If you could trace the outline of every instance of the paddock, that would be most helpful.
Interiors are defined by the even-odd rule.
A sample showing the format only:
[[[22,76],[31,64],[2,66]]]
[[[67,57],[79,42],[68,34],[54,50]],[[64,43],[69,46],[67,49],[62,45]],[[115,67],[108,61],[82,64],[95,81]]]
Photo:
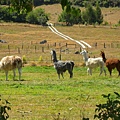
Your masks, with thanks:
[[[28,62],[25,66],[22,71],[22,77],[20,81],[12,81],[12,72],[9,73],[10,80],[5,82],[4,78],[5,76],[3,72],[0,72],[1,79],[0,77],[1,98],[6,99],[10,102],[11,112],[9,110],[10,120],[21,120],[25,119],[30,120],[39,118],[40,119],[47,119],[51,120],[59,118],[62,119],[69,119],[67,118],[76,119],[76,118],[80,119],[84,117],[93,119],[94,112],[96,103],[97,104],[106,102],[101,95],[110,93],[111,94],[116,91],[119,92],[120,90],[120,80],[116,76],[116,70],[113,70],[112,77],[109,77],[108,72],[106,76],[98,76],[99,72],[99,69],[95,69],[92,77],[86,75],[86,68],[84,64],[82,56],[78,54],[73,54],[77,51],[81,51],[81,47],[73,42],[66,41],[59,37],[53,34],[48,28],[34,25],[18,25],[13,23],[9,24],[5,23],[0,24],[2,29],[1,36],[0,34],[1,39],[6,40],[7,44],[0,43],[0,59],[4,56],[13,54],[23,56],[25,55]],[[68,35],[78,40],[83,40],[90,44],[93,48],[85,48],[88,50],[91,57],[100,57],[100,49],[106,51],[107,58],[114,57],[120,58],[120,45],[119,47],[120,41],[119,42],[120,36],[120,29],[118,28],[103,27],[96,26],[96,29],[92,26],[73,26],[71,30],[70,27],[66,27],[56,26],[58,30],[63,32]],[[60,56],[62,60],[73,60],[75,63],[74,74],[74,78],[70,79],[66,72],[64,76],[66,79],[62,80],[58,80],[58,77],[56,76],[56,72],[53,67],[53,62],[52,64],[50,52],[51,48],[56,50],[59,60]],[[38,44],[42,40],[47,40],[47,43],[43,45]],[[97,40],[97,47],[95,45]],[[67,42],[67,47],[65,46]]]

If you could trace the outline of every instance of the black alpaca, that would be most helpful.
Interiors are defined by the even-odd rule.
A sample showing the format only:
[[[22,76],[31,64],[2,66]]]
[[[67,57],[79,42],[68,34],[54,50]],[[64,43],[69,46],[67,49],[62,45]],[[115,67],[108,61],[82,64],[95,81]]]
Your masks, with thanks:
[[[70,78],[74,77],[73,76],[73,72],[74,62],[72,61],[61,61],[57,60],[56,51],[55,50],[51,50],[52,59],[54,64],[54,67],[57,71],[57,73],[60,80],[60,73],[64,79],[63,73],[66,72],[67,69],[70,75]]]

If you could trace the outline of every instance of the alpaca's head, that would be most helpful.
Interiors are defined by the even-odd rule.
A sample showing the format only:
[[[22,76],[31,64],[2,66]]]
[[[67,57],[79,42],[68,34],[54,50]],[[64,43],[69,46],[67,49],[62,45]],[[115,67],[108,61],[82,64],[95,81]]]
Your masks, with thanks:
[[[56,55],[56,51],[55,50],[51,50],[51,55]]]
[[[106,59],[104,51],[101,51],[100,55],[102,56],[104,62],[106,62]]]
[[[86,56],[87,52],[86,50],[81,50],[83,51],[79,53],[84,56],[85,54]]]

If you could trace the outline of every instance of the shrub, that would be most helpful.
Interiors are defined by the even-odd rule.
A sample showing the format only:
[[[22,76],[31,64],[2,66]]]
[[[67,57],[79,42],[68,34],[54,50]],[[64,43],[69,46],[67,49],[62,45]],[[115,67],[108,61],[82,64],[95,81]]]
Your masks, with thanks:
[[[111,94],[105,95],[103,93],[102,97],[103,95],[103,98],[107,98],[107,99],[106,103],[100,104],[95,106],[98,108],[95,109],[96,115],[95,113],[94,118],[98,118],[100,120],[109,120],[107,119],[116,120],[120,120],[120,94],[119,94],[116,92],[113,93],[117,96],[116,97],[112,97]]]
[[[28,13],[28,15],[26,17],[26,21],[29,23],[36,24],[45,25],[48,20],[49,20],[48,15],[49,14],[46,14],[44,10],[40,8],[38,8]]]
[[[11,107],[9,107],[10,102],[9,104],[8,100],[4,100],[4,102],[1,97],[0,100],[0,120],[7,120],[9,117],[8,112],[6,111],[11,110]]]
[[[9,12],[9,8],[7,7],[0,7],[0,20],[8,21],[10,17]]]
[[[42,56],[41,55],[38,60],[40,64],[43,60]]]
[[[61,22],[66,22],[66,25],[70,25],[77,24],[81,22],[81,10],[77,8],[73,7],[72,7],[68,13],[68,9],[67,11],[66,7],[58,18],[58,21]]]
[[[27,60],[25,55],[24,54],[22,58],[23,64],[27,64]]]

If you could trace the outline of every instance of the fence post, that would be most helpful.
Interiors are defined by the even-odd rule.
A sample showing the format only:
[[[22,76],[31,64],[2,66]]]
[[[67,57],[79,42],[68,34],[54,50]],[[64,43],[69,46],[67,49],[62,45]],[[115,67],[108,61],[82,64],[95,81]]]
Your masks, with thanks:
[[[20,53],[20,48],[18,46],[18,53]]]
[[[44,47],[42,47],[42,52],[44,52]]]
[[[59,58],[61,61],[61,47],[60,50],[60,54]]]
[[[66,42],[66,48],[68,44]]]
[[[35,54],[36,52],[36,45],[35,47]]]
[[[22,44],[22,51],[23,49],[23,42]]]
[[[55,48],[56,46],[56,41],[54,44]]]
[[[10,55],[10,46],[8,44],[8,50]]]
[[[104,48],[106,48],[105,42],[104,44]]]

